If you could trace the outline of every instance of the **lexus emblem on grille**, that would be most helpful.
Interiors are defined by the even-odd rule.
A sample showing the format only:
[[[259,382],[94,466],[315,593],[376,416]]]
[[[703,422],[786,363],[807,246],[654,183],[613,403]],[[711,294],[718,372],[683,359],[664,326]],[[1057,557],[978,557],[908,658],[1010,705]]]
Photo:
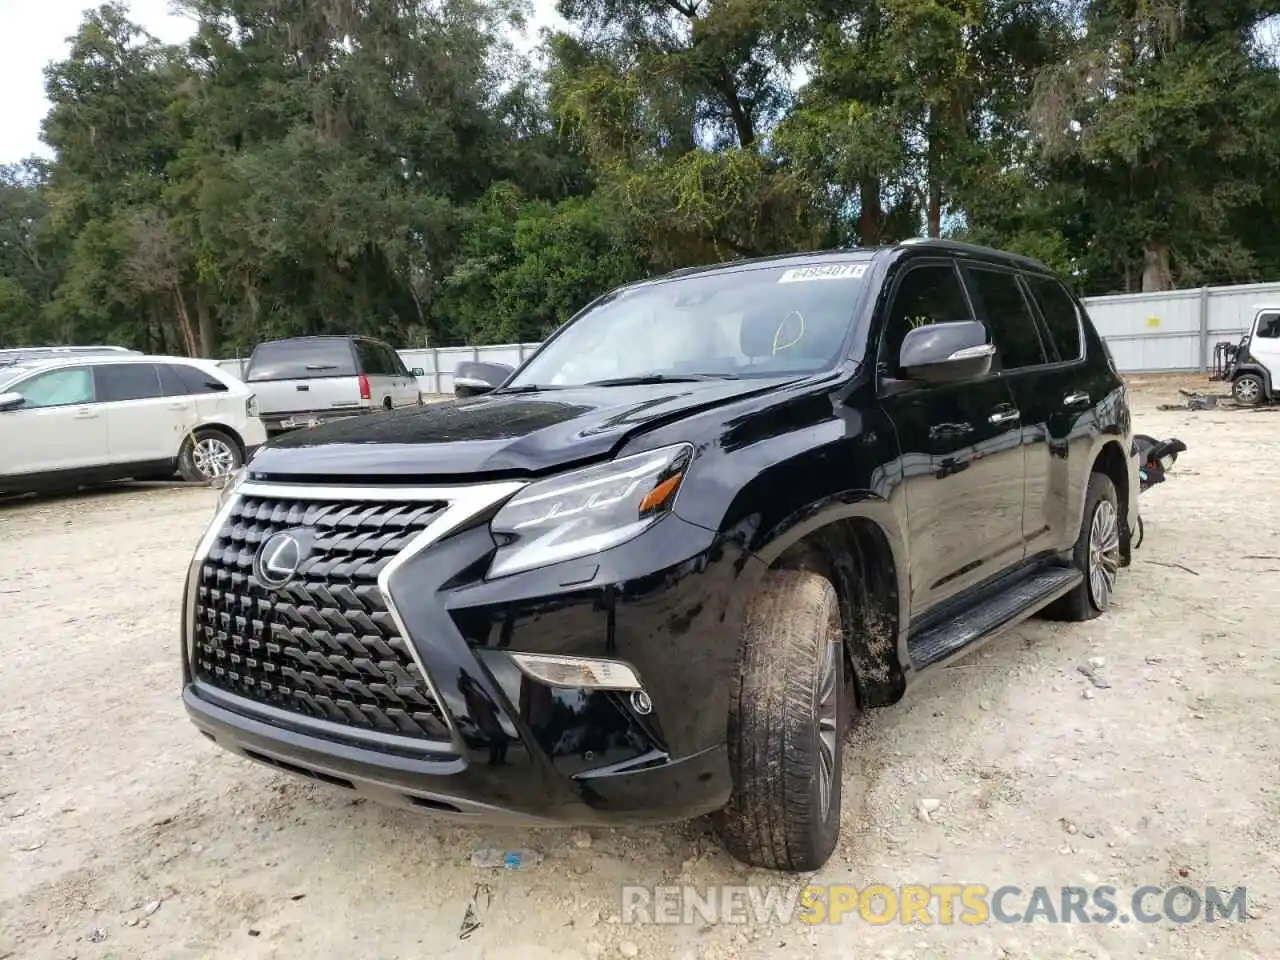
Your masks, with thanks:
[[[296,574],[305,556],[304,549],[298,538],[291,533],[279,532],[267,538],[261,545],[257,553],[254,564],[254,572],[258,580],[267,587],[278,588],[285,586]]]

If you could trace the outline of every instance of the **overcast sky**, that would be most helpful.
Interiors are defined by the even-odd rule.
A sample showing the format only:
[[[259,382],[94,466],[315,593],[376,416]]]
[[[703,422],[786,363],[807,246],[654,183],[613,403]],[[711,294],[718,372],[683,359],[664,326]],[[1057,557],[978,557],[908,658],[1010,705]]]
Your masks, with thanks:
[[[14,162],[34,154],[48,156],[50,151],[39,139],[40,125],[49,107],[44,90],[43,68],[51,61],[62,59],[68,49],[67,39],[77,31],[84,10],[96,6],[93,0],[0,0],[0,163]],[[194,31],[192,20],[171,13],[169,0],[130,0],[131,18],[165,43],[181,42]],[[554,11],[555,0],[533,0],[534,14],[528,35],[534,38],[539,27],[560,22]]]

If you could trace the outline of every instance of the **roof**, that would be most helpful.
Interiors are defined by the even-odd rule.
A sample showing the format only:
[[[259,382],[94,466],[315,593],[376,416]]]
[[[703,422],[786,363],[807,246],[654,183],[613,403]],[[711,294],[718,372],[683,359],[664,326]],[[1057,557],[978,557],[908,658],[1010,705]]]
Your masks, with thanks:
[[[1035,269],[1039,272],[1052,273],[1052,269],[1039,260],[1019,254],[960,241],[928,238],[912,238],[896,244],[873,247],[836,248],[733,260],[714,264],[686,267],[653,277],[652,282],[713,272],[772,265],[789,265],[804,266],[824,263],[874,258],[878,254],[908,251],[933,251],[1025,268]]]
[[[10,365],[0,363],[0,381],[10,381],[31,372],[70,366],[149,362],[182,363],[196,366],[206,370],[220,370],[215,362],[199,358],[175,356],[150,355],[131,352],[127,353],[71,354],[25,359]]]

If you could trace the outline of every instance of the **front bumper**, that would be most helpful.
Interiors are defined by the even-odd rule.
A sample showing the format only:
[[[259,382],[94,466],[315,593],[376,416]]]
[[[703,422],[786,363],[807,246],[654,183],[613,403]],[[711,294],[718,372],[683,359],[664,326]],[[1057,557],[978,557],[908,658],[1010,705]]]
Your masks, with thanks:
[[[731,786],[726,748],[727,707],[741,624],[742,600],[764,566],[701,528],[670,515],[638,538],[602,554],[488,582],[482,577],[495,544],[482,517],[497,501],[475,494],[481,486],[421,492],[424,500],[472,490],[431,525],[438,534],[400,555],[379,577],[379,585],[442,709],[450,731],[436,739],[387,736],[290,713],[231,693],[198,675],[193,665],[194,592],[189,585],[184,631],[184,704],[195,726],[221,746],[239,755],[342,787],[381,802],[474,820],[576,824],[675,821],[706,814],[725,805]],[[642,714],[626,693],[548,687],[521,673],[509,655],[513,651],[621,659],[638,671],[653,710]],[[193,579],[218,533],[222,517],[212,526],[191,567]],[[224,518],[238,499],[277,489],[249,481],[224,508]],[[323,488],[288,488],[289,494],[334,495]],[[382,497],[385,491],[374,488],[343,493]]]

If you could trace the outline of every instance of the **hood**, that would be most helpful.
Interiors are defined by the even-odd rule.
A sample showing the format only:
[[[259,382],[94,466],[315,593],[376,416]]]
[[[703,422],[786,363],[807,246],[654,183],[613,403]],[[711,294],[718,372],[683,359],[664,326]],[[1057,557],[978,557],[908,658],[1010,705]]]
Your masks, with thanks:
[[[393,478],[400,476],[474,479],[473,474],[529,475],[610,456],[630,434],[702,410],[770,390],[796,378],[781,378],[703,381],[694,383],[557,389],[530,394],[494,394],[430,404],[422,407],[362,415],[283,435],[266,445],[252,461],[252,473],[275,477],[302,476]]]

